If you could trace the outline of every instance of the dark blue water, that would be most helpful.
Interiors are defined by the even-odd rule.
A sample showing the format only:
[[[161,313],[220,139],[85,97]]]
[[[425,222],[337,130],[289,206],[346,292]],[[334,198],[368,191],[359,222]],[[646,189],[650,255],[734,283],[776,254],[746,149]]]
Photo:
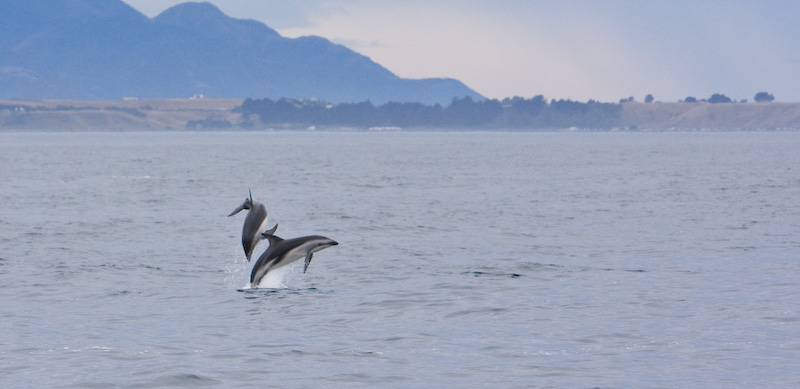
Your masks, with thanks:
[[[797,387],[800,377],[800,133],[241,133],[70,133],[0,134],[0,387],[332,387],[507,387]],[[247,289],[249,271],[239,240],[244,216],[226,217],[247,195],[248,188],[267,208],[282,237],[322,234],[338,241],[340,245],[318,252],[305,275],[300,261],[289,267],[274,289]]]

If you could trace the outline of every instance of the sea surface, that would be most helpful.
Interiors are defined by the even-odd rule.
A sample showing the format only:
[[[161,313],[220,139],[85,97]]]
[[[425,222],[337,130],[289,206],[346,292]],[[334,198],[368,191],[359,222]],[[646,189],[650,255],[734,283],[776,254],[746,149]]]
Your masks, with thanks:
[[[285,388],[668,388],[800,387],[800,132],[719,132],[639,133],[354,132],[70,133],[0,133],[0,388],[152,388],[156,387]],[[269,288],[249,288],[250,269],[240,244],[244,213],[227,217],[249,194],[264,204],[283,238],[320,234],[340,242],[318,253],[304,275],[301,260],[290,266]]]

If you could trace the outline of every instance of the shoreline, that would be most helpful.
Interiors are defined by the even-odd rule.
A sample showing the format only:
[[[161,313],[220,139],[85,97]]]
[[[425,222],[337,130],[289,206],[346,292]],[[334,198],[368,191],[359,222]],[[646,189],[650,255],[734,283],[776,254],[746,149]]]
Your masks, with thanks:
[[[0,101],[0,132],[50,131],[55,132],[84,131],[88,132],[145,131],[275,131],[349,131],[382,132],[383,128],[351,128],[339,126],[310,126],[305,124],[265,125],[251,118],[246,118],[235,110],[246,99],[155,99],[149,100],[125,99],[106,101],[53,100],[10,100]],[[760,131],[800,131],[800,103],[727,103],[715,104],[703,102],[691,103],[646,103],[633,102],[620,104],[622,108],[617,126],[603,130],[571,128],[508,128],[487,126],[456,128],[392,128],[392,130],[417,131],[443,130],[448,131],[511,131],[515,132],[580,131]]]

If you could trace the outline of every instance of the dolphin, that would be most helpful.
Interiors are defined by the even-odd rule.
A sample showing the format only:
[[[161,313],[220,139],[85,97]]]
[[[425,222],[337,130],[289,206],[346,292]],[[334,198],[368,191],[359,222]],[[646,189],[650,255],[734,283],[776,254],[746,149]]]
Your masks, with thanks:
[[[313,253],[332,246],[339,245],[336,241],[326,237],[317,235],[294,238],[285,240],[268,232],[266,232],[261,235],[270,242],[270,246],[259,258],[256,262],[251,273],[250,283],[252,288],[256,288],[263,278],[270,270],[287,265],[301,258],[305,257],[304,273],[305,273],[312,259]]]
[[[242,231],[242,245],[248,261],[250,261],[253,252],[259,241],[265,239],[262,235],[262,231],[265,227],[268,217],[266,207],[261,203],[253,200],[251,191],[249,191],[250,197],[245,199],[243,203],[227,216],[229,217],[234,215],[245,209],[249,210],[245,219]],[[277,230],[277,224],[271,229],[265,232],[272,234]]]

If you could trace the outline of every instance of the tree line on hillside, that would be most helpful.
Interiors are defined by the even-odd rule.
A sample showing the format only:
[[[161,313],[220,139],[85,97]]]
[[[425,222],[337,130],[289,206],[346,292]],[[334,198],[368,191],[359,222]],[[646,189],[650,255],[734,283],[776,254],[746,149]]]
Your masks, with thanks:
[[[587,129],[609,129],[615,127],[619,121],[622,107],[618,104],[597,102],[593,100],[584,103],[570,100],[553,100],[549,102],[541,95],[528,99],[517,97],[502,100],[490,99],[476,101],[468,97],[453,99],[449,105],[390,102],[376,107],[371,102],[332,104],[315,100],[278,99],[247,99],[237,109],[247,121],[255,119],[263,125],[341,126],[365,128],[378,127],[425,128],[468,128],[481,129],[502,128],[551,129],[577,127]]]
[[[680,102],[690,103],[705,102],[714,104],[723,103],[731,103],[735,101],[723,94],[718,93],[714,93],[709,99],[698,99],[690,95]],[[774,101],[774,96],[767,92],[758,92],[754,97],[754,101],[761,103]],[[655,100],[653,94],[648,94],[645,98],[644,103],[651,103]],[[626,98],[620,99],[619,103],[627,103],[635,101],[634,97],[632,96]],[[746,103],[746,98],[740,101]]]

